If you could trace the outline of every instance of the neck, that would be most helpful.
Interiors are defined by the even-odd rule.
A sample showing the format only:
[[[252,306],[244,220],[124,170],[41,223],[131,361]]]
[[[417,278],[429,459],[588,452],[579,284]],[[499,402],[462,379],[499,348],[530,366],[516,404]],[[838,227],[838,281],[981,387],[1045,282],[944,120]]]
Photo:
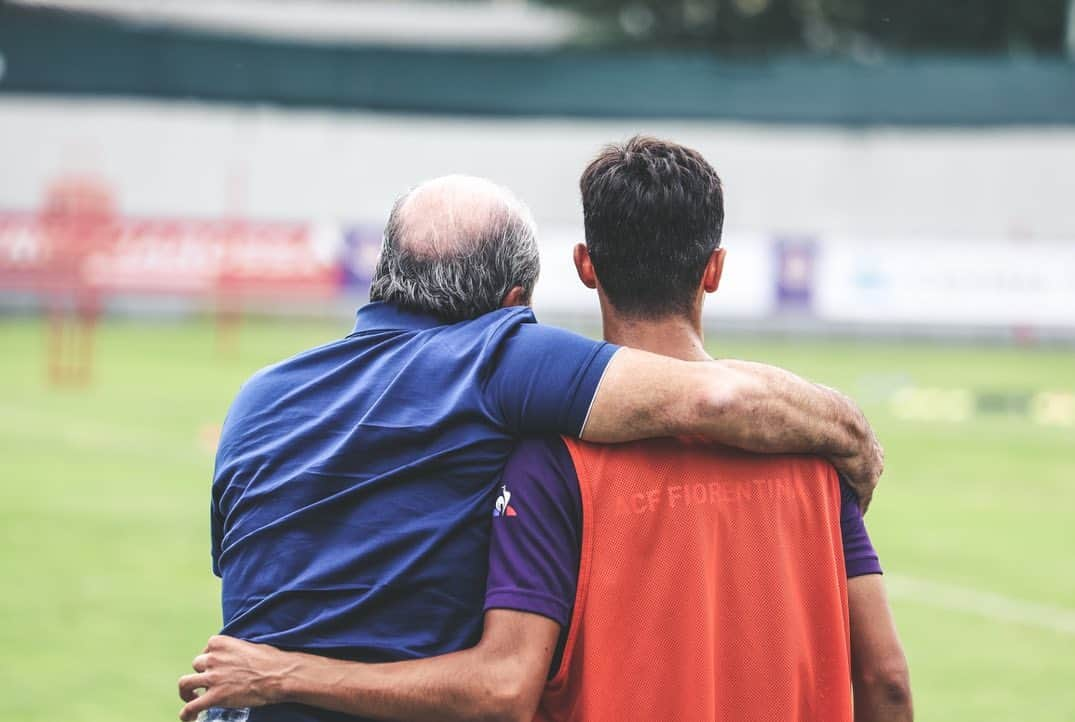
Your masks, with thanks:
[[[708,361],[712,359],[705,351],[699,311],[688,316],[672,316],[656,319],[642,319],[625,317],[617,313],[605,303],[602,303],[604,338],[611,343],[689,361]]]

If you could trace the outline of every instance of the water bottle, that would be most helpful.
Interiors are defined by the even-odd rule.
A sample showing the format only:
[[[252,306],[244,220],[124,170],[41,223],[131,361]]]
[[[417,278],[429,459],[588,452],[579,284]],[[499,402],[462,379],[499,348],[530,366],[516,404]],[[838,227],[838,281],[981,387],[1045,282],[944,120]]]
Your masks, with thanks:
[[[207,709],[201,713],[198,718],[198,722],[247,722],[250,715],[250,708],[228,708],[215,707]]]

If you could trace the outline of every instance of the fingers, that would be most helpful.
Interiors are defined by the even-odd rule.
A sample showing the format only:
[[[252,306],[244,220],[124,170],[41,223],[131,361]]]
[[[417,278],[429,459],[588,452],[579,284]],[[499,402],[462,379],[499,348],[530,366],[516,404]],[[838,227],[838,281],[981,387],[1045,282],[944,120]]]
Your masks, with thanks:
[[[202,655],[213,650],[218,649],[226,645],[227,642],[230,638],[223,635],[212,635],[207,641],[207,643],[201,652]]]
[[[884,449],[879,443],[875,442],[875,468],[871,478],[872,483],[862,496],[860,503],[863,515],[865,515],[872,501],[873,495],[881,476],[884,471]]]
[[[203,673],[183,676],[179,681],[179,693],[182,700],[187,703],[180,712],[179,718],[185,722],[194,722],[202,711],[214,706],[216,697],[215,690],[209,688],[208,674]],[[201,695],[196,694],[198,689],[206,689]]]
[[[196,690],[201,689],[205,689],[209,687],[209,675],[204,673],[186,675],[180,678],[178,683],[179,695],[184,702],[190,702],[198,697]]]
[[[211,636],[201,654],[194,658],[192,665],[195,672],[205,672],[211,661],[211,656],[214,652],[218,652],[226,651],[238,641],[233,638],[221,635]]]
[[[215,696],[212,690],[208,690],[207,692],[187,703],[180,712],[179,718],[185,722],[195,722],[199,714],[203,711],[215,706]]]
[[[876,487],[877,480],[875,476],[872,483],[868,485],[862,484],[855,485],[854,489],[858,498],[860,510],[865,515],[872,501]]]
[[[179,717],[185,722],[194,722],[200,713],[214,706],[219,693],[210,687],[210,677],[209,668],[213,662],[213,654],[225,649],[232,640],[227,637],[216,635],[209,639],[201,654],[195,657],[192,662],[192,667],[195,673],[186,675],[180,678],[178,682],[179,696],[186,704],[181,711]],[[201,695],[197,694],[199,689],[205,690]]]

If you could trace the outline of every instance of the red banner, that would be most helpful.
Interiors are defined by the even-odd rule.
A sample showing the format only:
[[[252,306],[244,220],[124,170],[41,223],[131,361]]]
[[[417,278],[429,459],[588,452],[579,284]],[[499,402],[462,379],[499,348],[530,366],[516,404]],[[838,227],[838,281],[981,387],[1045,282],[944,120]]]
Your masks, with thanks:
[[[338,292],[341,267],[329,248],[327,258],[319,254],[308,224],[235,220],[205,221],[133,219],[0,212],[0,287],[49,293],[89,291],[107,293],[158,293],[192,295],[236,295],[323,298]]]

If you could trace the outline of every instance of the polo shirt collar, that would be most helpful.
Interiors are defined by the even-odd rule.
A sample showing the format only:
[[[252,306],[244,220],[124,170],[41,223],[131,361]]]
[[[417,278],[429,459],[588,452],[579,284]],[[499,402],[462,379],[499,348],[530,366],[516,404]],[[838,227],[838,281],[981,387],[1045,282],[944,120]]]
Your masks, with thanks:
[[[370,302],[357,311],[354,333],[385,330],[420,330],[445,325],[444,321],[430,314],[405,309],[397,305],[383,302]]]

